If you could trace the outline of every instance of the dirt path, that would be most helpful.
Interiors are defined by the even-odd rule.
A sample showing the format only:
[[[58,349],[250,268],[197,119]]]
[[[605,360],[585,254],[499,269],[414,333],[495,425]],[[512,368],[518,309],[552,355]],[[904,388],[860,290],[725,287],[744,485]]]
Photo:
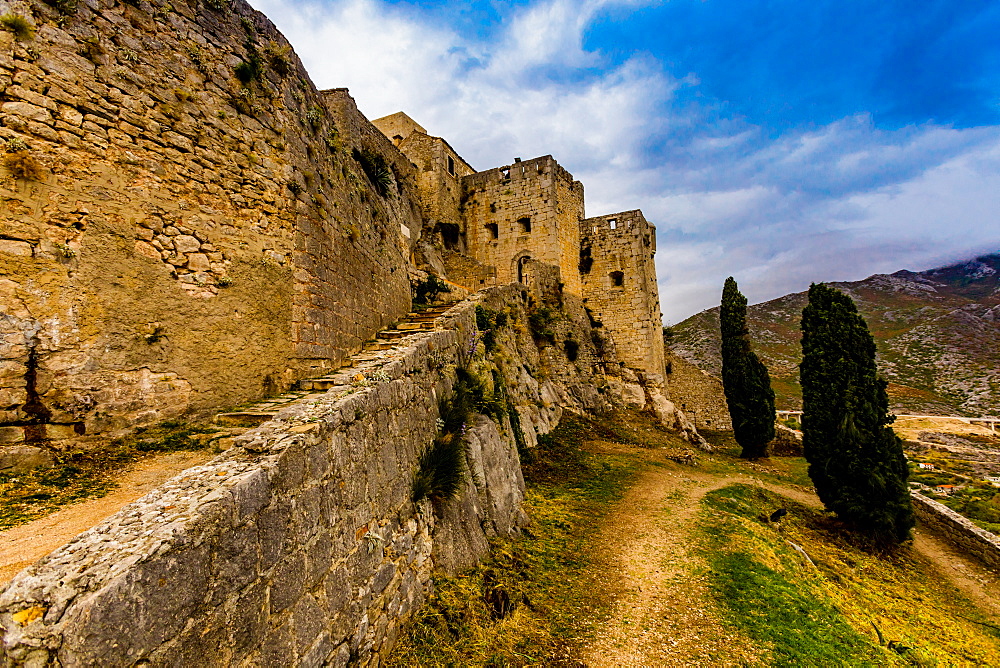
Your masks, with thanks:
[[[600,535],[601,557],[606,588],[620,591],[608,621],[584,652],[584,662],[591,667],[626,666],[739,665],[755,659],[748,642],[722,623],[709,596],[703,573],[707,567],[692,541],[693,529],[701,498],[709,491],[738,482],[752,482],[750,477],[725,477],[702,473],[696,469],[671,470],[657,467],[645,473],[609,518]]]
[[[122,476],[117,487],[104,497],[88,500],[69,506],[35,521],[0,532],[0,588],[7,584],[18,572],[38,559],[64,544],[79,533],[96,525],[129,503],[136,500],[183,470],[210,460],[215,455],[204,451],[170,453],[141,461]]]
[[[758,663],[751,643],[721,622],[703,575],[707,566],[697,551],[694,528],[700,503],[706,493],[736,483],[756,484],[810,507],[821,506],[814,492],[765,482],[750,475],[723,475],[706,473],[694,468],[667,465],[652,467],[645,472],[606,521],[595,546],[603,572],[601,585],[618,594],[609,618],[583,652],[584,664],[591,668],[702,665],[725,666]],[[975,602],[1000,618],[1000,605],[993,594],[1000,586],[1000,575],[958,552],[942,539],[924,529],[917,528],[914,550],[942,576]]]

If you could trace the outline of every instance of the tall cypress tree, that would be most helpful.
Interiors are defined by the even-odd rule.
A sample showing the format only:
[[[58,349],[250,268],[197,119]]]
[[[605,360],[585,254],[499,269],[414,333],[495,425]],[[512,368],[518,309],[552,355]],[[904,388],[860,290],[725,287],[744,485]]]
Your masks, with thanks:
[[[804,454],[809,464],[809,473],[819,497],[827,508],[883,543],[895,544],[907,539],[915,523],[907,485],[908,470],[900,441],[889,426],[893,419],[888,410],[887,382],[877,376],[874,340],[853,301],[846,294],[822,284],[812,284],[802,318],[802,359],[800,373],[803,401],[802,429]]]
[[[766,457],[768,443],[774,438],[775,428],[774,392],[771,387],[767,368],[750,348],[750,339],[746,321],[747,300],[739,291],[735,280],[730,276],[724,284],[720,313],[722,348],[722,380],[736,440],[742,448],[741,456],[750,459]]]

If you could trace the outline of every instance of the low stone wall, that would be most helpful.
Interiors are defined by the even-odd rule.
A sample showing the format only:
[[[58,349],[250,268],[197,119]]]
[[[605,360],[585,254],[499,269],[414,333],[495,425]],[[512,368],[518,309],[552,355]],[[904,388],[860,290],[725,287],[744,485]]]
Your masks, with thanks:
[[[982,529],[960,514],[943,505],[913,490],[911,496],[915,513],[921,523],[942,534],[963,551],[976,557],[992,568],[1000,568],[1000,537]]]
[[[673,401],[681,405],[697,428],[716,430],[732,430],[732,425],[721,381],[695,366],[678,355],[668,352],[667,357],[668,372],[665,377],[668,391]]]
[[[437,512],[429,501],[412,502],[411,487],[421,454],[435,436],[439,400],[450,395],[456,367],[468,353],[475,326],[474,303],[466,302],[449,311],[448,330],[418,335],[383,366],[376,382],[335,387],[320,399],[299,404],[241,437],[234,448],[205,465],[192,468],[20,573],[0,596],[2,666],[343,665],[350,661],[375,665],[392,646],[401,623],[425,599],[433,567],[462,568],[473,563],[487,550],[487,536],[512,532],[524,516],[519,507],[524,488],[511,427],[479,416],[468,427],[470,475],[462,494]]]

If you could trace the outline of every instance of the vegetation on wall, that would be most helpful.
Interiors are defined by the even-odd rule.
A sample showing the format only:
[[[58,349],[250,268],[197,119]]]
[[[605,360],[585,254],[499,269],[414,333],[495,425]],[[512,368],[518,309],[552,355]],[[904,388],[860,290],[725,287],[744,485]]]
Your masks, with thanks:
[[[547,306],[540,306],[531,312],[528,319],[530,329],[533,339],[537,342],[546,341],[549,343],[555,343],[556,334],[552,328],[553,323],[556,321],[557,315],[553,309]]]
[[[915,522],[907,485],[908,469],[900,440],[889,426],[893,418],[888,411],[887,382],[877,376],[874,341],[852,300],[842,292],[822,284],[813,284],[809,291],[809,301],[802,314],[802,350],[801,379],[803,398],[803,449],[818,496],[827,508],[883,544],[895,544],[907,539]]]
[[[25,41],[33,39],[35,35],[35,28],[26,18],[20,15],[12,13],[8,13],[0,16],[0,24],[3,28],[12,32],[18,41]]]
[[[739,291],[735,280],[730,276],[725,282],[722,298],[720,315],[722,348],[722,381],[736,440],[742,447],[742,458],[755,459],[767,456],[767,448],[775,433],[774,424],[775,419],[774,396],[767,369],[750,347],[750,336],[746,321],[747,300]]]
[[[385,158],[380,154],[366,149],[362,150],[354,149],[352,155],[359,164],[371,183],[375,186],[376,190],[382,197],[386,197],[390,194],[393,183],[393,174]]]

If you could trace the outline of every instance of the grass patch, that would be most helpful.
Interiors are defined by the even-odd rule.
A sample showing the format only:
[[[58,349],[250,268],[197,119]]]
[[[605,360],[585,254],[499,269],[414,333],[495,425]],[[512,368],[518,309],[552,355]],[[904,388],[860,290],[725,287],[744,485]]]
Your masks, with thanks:
[[[518,538],[493,540],[491,555],[475,569],[456,576],[435,576],[435,592],[410,625],[385,664],[391,666],[439,666],[580,665],[573,658],[575,645],[603,618],[611,595],[596,585],[588,547],[602,517],[622,495],[640,466],[634,460],[624,457],[589,454],[579,447],[587,439],[598,438],[595,422],[567,415],[553,433],[540,439],[532,464],[524,469],[528,487],[524,507],[533,522]]]
[[[772,665],[916,665],[988,665],[1000,652],[1000,637],[957,591],[940,581],[923,561],[905,548],[891,554],[874,554],[859,546],[827,515],[750,485],[734,485],[706,494],[702,536],[705,556],[710,565],[709,585],[726,619],[770,653]],[[790,510],[779,531],[763,519],[779,506]],[[886,639],[903,648],[880,647],[872,623],[877,625]],[[815,564],[808,564],[789,543],[800,545]]]
[[[0,530],[8,529],[47,515],[65,505],[84,499],[102,497],[116,487],[116,479],[127,466],[151,454],[187,450],[199,450],[207,447],[207,439],[196,439],[197,434],[209,433],[214,430],[189,425],[176,421],[168,421],[156,426],[137,430],[135,434],[112,442],[107,447],[85,452],[79,451],[60,454],[54,467],[15,474],[0,474]]]

